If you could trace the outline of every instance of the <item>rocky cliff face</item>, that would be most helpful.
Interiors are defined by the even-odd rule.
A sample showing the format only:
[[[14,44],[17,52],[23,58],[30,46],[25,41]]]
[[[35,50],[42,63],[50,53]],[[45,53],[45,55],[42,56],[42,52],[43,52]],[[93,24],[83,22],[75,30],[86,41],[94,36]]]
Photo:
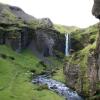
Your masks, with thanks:
[[[78,30],[74,33],[72,33],[72,37],[75,41],[79,41],[77,42],[76,42],[73,49],[78,52],[74,52],[70,57],[66,58],[66,62],[64,68],[64,73],[66,77],[66,81],[67,85],[68,85],[73,88],[80,93],[86,96],[90,96],[89,100],[94,99],[92,100],[98,100],[100,99],[100,95],[99,97],[98,94],[100,94],[100,31],[99,31],[100,25],[98,23],[97,27],[93,26],[90,30],[90,28],[85,30],[79,31]],[[93,15],[100,19],[100,0],[94,0],[94,5],[92,11]],[[95,99],[91,98],[95,95],[97,95],[94,98]],[[96,35],[98,32],[99,32],[99,35]],[[97,36],[98,36],[97,42],[96,40]],[[98,24],[99,25],[99,29],[98,26]]]
[[[61,52],[64,53],[65,43],[65,39],[64,35],[61,35],[60,32],[59,32],[53,28],[53,24],[49,18],[37,19],[27,14],[21,9],[17,7],[1,4],[0,5],[0,44],[3,44],[10,45],[15,51],[20,52],[21,50],[26,48],[30,46],[31,43],[31,50],[33,50],[32,48],[33,46],[36,50],[38,52],[42,53],[43,56],[54,56],[58,54],[59,55],[57,52]]]
[[[84,47],[82,47],[84,48],[80,50],[80,47],[79,49],[76,53],[75,50],[73,54],[66,58],[66,62],[64,68],[64,72],[66,80],[67,85],[72,88],[79,92],[81,94],[85,96],[90,96],[91,94],[91,96],[95,95],[100,88],[99,89],[100,84],[99,86],[98,74],[99,70],[97,64],[96,51],[95,49],[96,47],[95,40],[93,44],[89,43]],[[84,46],[84,43],[83,44]]]
[[[100,19],[100,0],[94,0],[94,5],[93,6],[92,13],[95,17]]]
[[[52,29],[45,29],[41,28],[43,29],[39,28],[41,29],[36,30],[36,38],[35,43],[36,41],[37,49],[43,54],[41,55],[48,56],[55,56],[56,55],[57,57],[57,51],[60,52],[61,50],[64,54],[65,48],[65,39],[64,35],[59,35],[61,34],[57,31]]]
[[[94,53],[95,53],[95,61],[96,59],[95,66],[95,71],[96,73],[94,76],[93,74],[94,78],[96,74],[96,77],[97,80],[96,81],[99,85],[100,86],[100,24],[100,22],[98,27],[99,29],[98,28],[99,32],[98,35],[99,33],[96,46],[96,49]],[[99,19],[100,21],[100,0],[94,0],[94,5],[92,11],[93,15]],[[100,88],[99,86],[99,89],[98,89],[100,93]],[[97,88],[98,88],[98,87],[97,86]]]

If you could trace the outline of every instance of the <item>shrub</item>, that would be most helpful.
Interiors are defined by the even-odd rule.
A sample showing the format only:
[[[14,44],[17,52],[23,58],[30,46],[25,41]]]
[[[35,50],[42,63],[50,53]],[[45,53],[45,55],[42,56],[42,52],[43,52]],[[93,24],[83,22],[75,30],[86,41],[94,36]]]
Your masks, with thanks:
[[[15,60],[15,58],[10,56],[9,55],[9,59],[14,60]]]
[[[0,55],[3,59],[7,59],[7,55],[3,54],[0,54]]]

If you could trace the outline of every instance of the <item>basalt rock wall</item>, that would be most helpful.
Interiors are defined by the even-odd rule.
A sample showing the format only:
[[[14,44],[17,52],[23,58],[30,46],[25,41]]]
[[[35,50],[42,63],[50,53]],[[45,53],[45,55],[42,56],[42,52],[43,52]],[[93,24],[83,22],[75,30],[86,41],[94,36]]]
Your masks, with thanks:
[[[6,5],[2,4],[0,4],[0,44],[3,44],[10,45],[15,51],[20,52],[24,49],[28,48],[30,45],[30,43],[32,47],[30,48],[34,47],[36,50],[38,52],[44,56],[59,56],[61,52],[64,56],[65,42],[65,36],[63,35],[61,35],[61,33],[53,28],[53,24],[51,20],[48,18],[37,19],[27,14],[21,9],[17,7],[13,6]],[[34,51],[33,52],[34,54]]]

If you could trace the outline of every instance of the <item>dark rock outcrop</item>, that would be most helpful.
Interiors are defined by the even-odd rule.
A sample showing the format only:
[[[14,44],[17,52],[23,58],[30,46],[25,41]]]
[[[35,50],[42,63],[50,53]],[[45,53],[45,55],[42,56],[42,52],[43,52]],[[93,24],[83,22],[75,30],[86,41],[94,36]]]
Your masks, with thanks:
[[[5,5],[0,3],[0,22],[1,22],[5,23],[3,22],[8,23],[13,23],[11,22],[15,23],[13,21],[17,20],[18,19],[22,19],[24,21],[29,22],[36,19],[37,18],[35,18],[32,16],[25,13],[21,8],[13,6]],[[11,21],[10,19],[11,16]],[[14,19],[15,20],[13,20],[13,19]]]
[[[96,94],[97,88],[96,86],[98,81],[97,77],[98,75],[98,70],[96,64],[97,64],[95,55],[94,51],[90,51],[88,58],[88,71],[89,85],[89,91],[91,96],[94,96],[92,95]]]
[[[35,50],[44,56],[54,56],[59,55],[59,51],[60,52],[64,54],[65,42],[65,36],[60,34],[60,32],[59,32],[53,28],[53,24],[51,20],[48,18],[37,19],[27,14],[21,9],[17,7],[13,6],[6,5],[2,4],[0,4],[0,44],[3,44],[10,45],[15,51],[20,52],[21,52],[21,50],[26,48],[29,47],[34,53],[33,46]]]
[[[92,14],[96,17],[100,19],[100,0],[94,0],[94,6],[93,4]]]
[[[60,52],[64,53],[65,49],[65,36],[60,34],[61,33],[57,31],[52,29],[46,28],[47,29],[43,28],[38,28],[35,32],[35,37],[33,41],[32,42],[34,42],[35,46],[34,48],[32,43],[31,42],[31,46],[30,47],[33,52],[38,51],[41,53],[41,56],[46,56],[44,57],[51,56],[55,56],[59,55],[59,51]]]
[[[3,44],[10,45],[13,49],[14,50],[18,52],[19,52],[23,49],[27,47],[27,45],[31,42],[32,38],[32,34],[34,31],[34,29],[30,29],[29,27],[21,27],[15,26],[17,27],[12,27],[12,23],[10,26],[10,24],[6,24],[2,23],[2,25],[0,22],[0,26],[2,26],[2,29],[0,29],[0,44]],[[7,25],[7,29],[5,29],[5,25]],[[11,26],[12,29],[11,30],[9,29]]]
[[[66,81],[68,86],[74,89],[75,89],[75,84],[76,86],[79,75],[79,65],[71,65],[68,63],[64,64],[68,66],[65,66],[64,71],[65,76],[66,74]]]

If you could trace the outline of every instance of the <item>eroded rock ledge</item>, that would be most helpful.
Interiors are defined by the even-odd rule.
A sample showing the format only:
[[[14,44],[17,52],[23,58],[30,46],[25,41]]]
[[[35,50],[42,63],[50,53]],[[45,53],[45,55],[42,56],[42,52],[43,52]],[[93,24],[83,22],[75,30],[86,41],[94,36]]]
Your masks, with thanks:
[[[32,16],[31,16],[27,14],[21,9],[17,7],[13,6],[6,5],[2,4],[0,4],[0,44],[3,44],[10,45],[15,51],[20,52],[24,49],[30,47],[30,49],[34,52],[33,48],[35,48],[35,50],[41,54],[42,52],[42,56],[54,56],[58,55],[58,57],[60,53],[64,54],[65,42],[65,36],[63,35],[58,31],[54,29],[52,21],[48,18],[37,19]]]

